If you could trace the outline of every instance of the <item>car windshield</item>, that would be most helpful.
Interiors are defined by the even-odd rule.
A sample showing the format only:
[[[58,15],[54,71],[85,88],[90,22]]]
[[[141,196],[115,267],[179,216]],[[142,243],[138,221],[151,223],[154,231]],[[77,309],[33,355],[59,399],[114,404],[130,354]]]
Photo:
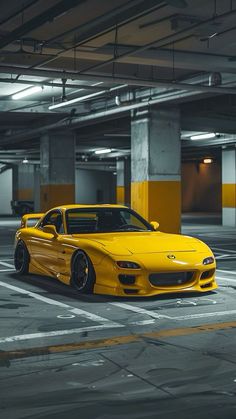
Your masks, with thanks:
[[[115,232],[125,232],[129,231],[132,232],[149,231],[153,230],[152,226],[140,216],[132,210],[121,208],[74,208],[66,211],[66,216],[67,230],[68,234],[92,233]]]

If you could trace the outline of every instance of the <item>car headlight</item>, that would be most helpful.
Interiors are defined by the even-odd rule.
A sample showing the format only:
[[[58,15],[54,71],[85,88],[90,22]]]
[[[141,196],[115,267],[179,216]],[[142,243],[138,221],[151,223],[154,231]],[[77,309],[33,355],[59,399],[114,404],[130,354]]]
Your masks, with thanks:
[[[121,268],[130,269],[140,269],[140,265],[136,264],[138,263],[127,261],[116,261],[117,265]]]
[[[203,265],[208,265],[214,263],[215,261],[214,257],[211,256],[206,258],[203,260]]]

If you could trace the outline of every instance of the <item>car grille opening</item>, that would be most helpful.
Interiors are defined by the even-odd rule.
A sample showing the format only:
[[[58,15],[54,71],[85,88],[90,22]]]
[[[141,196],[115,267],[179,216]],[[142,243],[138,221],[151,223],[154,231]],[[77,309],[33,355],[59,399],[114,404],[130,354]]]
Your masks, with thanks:
[[[192,281],[194,273],[193,271],[186,271],[182,272],[178,272],[160,273],[153,273],[149,275],[149,280],[152,285],[157,286],[167,286],[178,285],[187,284]]]
[[[212,280],[211,282],[204,284],[200,285],[202,289],[204,289],[212,287]]]
[[[124,293],[128,295],[129,294],[137,294],[138,293],[138,289],[124,289]]]
[[[201,280],[203,279],[207,279],[211,277],[214,273],[215,270],[213,269],[205,271],[201,274]]]
[[[130,275],[120,274],[119,277],[119,281],[124,285],[133,285],[135,282],[135,277],[134,275]]]

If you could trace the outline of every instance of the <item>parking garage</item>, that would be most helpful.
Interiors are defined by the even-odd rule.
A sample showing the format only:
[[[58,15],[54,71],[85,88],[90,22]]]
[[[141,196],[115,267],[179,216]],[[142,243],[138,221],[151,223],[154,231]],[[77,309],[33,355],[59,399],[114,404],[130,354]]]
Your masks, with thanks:
[[[236,1],[152,0],[52,0],[46,4],[41,0],[26,0],[23,5],[15,0],[1,6],[0,63],[0,325],[0,419],[47,418],[113,419],[118,418],[153,418],[168,419],[176,415],[181,418],[235,418],[236,410],[235,396],[236,376],[235,364],[236,214],[235,36]],[[132,208],[148,221],[158,221],[160,231],[198,238],[210,247],[217,262],[216,277],[218,288],[211,292],[166,294],[148,297],[83,294],[53,278],[34,274],[17,275],[14,264],[14,237],[21,224],[21,216],[30,213],[44,213],[54,207],[75,203],[92,205],[117,204]]]

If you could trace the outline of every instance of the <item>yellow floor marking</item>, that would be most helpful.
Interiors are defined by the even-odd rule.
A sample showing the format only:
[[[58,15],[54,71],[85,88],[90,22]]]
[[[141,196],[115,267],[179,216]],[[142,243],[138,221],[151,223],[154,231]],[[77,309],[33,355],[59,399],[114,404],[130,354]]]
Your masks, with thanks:
[[[223,323],[215,323],[189,327],[172,329],[167,329],[148,333],[114,337],[81,342],[47,346],[43,347],[28,348],[21,350],[17,350],[0,352],[0,360],[4,359],[6,360],[24,358],[33,356],[46,355],[78,350],[82,351],[90,349],[95,349],[127,344],[146,340],[147,338],[158,339],[165,339],[170,337],[185,336],[196,334],[212,332],[220,330],[232,329],[236,328],[236,322],[225,322]]]

